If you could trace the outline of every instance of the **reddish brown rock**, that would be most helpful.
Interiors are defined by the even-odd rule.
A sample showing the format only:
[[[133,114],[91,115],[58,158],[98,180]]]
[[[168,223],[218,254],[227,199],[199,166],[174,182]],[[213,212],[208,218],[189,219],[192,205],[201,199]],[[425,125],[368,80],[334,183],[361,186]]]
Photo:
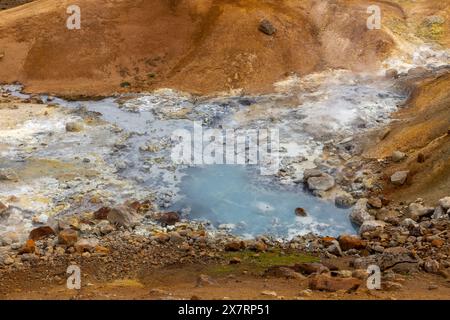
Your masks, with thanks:
[[[300,264],[295,264],[292,268],[294,271],[299,272],[306,275],[314,274],[314,273],[318,274],[325,273],[329,272],[329,269],[322,264],[320,263],[298,263]]]
[[[76,230],[70,229],[64,229],[59,233],[58,238],[59,243],[62,244],[69,246],[71,246],[75,244],[77,242],[78,238],[78,233]]]
[[[23,247],[20,249],[19,254],[27,254],[34,253],[35,251],[35,243],[32,239],[28,239],[30,240],[27,240]]]
[[[346,251],[352,249],[361,250],[366,248],[366,241],[363,240],[356,236],[346,235],[341,235],[338,240],[340,246],[343,251]]]
[[[175,212],[167,212],[163,213],[160,213],[159,218],[158,216],[157,221],[164,225],[173,225],[178,222],[179,222],[181,218],[179,213]]]
[[[94,218],[100,220],[106,220],[109,212],[111,211],[111,208],[107,207],[103,207],[94,212]]]
[[[55,232],[51,227],[47,226],[42,226],[32,230],[29,235],[29,239],[31,239],[35,241],[43,239],[51,235],[55,235]]]
[[[238,251],[245,248],[246,247],[244,242],[242,241],[230,241],[232,242],[228,242],[225,246],[225,251]]]
[[[350,278],[338,278],[332,277],[325,275],[316,275],[310,279],[309,283],[309,287],[311,290],[315,290],[333,292],[337,291],[342,290],[349,292],[355,291],[361,286],[362,282],[361,280],[352,277]]]

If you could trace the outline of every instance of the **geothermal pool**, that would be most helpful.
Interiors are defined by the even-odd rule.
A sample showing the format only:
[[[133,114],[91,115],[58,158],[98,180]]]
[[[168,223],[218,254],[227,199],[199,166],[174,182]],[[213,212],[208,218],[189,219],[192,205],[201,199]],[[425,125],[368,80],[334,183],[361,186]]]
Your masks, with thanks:
[[[329,163],[321,157],[326,144],[337,145],[373,128],[377,128],[390,121],[390,115],[406,97],[394,89],[392,82],[382,76],[358,74],[340,70],[315,74],[302,78],[292,77],[276,85],[277,90],[273,94],[250,96],[240,93],[208,97],[198,97],[170,90],[159,90],[153,93],[128,95],[108,98],[100,101],[69,101],[41,96],[44,101],[55,105],[46,116],[39,116],[11,128],[0,128],[0,167],[15,169],[20,178],[18,182],[0,184],[0,200],[5,201],[12,196],[21,199],[12,215],[8,219],[0,221],[0,232],[15,231],[25,236],[33,226],[32,217],[41,216],[43,221],[55,215],[96,210],[95,205],[85,199],[99,198],[103,204],[114,205],[130,199],[152,199],[162,211],[179,210],[188,219],[207,220],[215,227],[246,236],[266,234],[284,239],[311,232],[323,235],[336,235],[346,232],[355,232],[348,218],[348,210],[336,208],[332,202],[311,195],[302,185],[303,171],[318,164],[334,170],[340,170],[341,163]],[[180,165],[172,162],[171,153],[178,142],[173,137],[173,132],[180,129],[191,130],[194,122],[201,124],[204,128],[242,130],[275,129],[279,132],[279,149],[280,165],[288,174],[264,176],[258,173],[258,168],[248,165]],[[81,132],[66,132],[65,124],[72,121],[83,121],[85,125]],[[26,99],[19,86],[3,86],[4,90]],[[307,211],[307,217],[297,217],[294,212],[299,206]]]

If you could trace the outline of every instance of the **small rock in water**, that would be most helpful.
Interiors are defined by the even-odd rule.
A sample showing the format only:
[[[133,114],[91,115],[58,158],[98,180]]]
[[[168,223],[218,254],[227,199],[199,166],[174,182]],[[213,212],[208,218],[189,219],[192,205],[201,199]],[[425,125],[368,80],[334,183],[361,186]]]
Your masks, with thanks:
[[[260,31],[265,34],[270,36],[276,33],[276,29],[272,24],[271,22],[266,19],[263,19],[260,23],[258,29]]]
[[[300,208],[296,208],[295,210],[295,214],[296,216],[305,217],[307,216],[307,214],[304,208],[298,207]]]
[[[354,205],[356,201],[355,200],[352,195],[346,192],[345,192],[341,194],[340,194],[335,197],[335,205],[340,208],[349,208]]]
[[[73,121],[75,122],[70,122],[66,123],[66,127],[65,127],[67,132],[78,132],[82,131],[84,127],[82,122],[80,121]]]
[[[7,168],[4,168],[0,169],[0,181],[11,181],[16,182],[20,179],[19,178],[17,174],[14,170]]]
[[[399,186],[403,185],[406,181],[409,174],[409,171],[398,171],[394,173],[390,178],[392,184]]]

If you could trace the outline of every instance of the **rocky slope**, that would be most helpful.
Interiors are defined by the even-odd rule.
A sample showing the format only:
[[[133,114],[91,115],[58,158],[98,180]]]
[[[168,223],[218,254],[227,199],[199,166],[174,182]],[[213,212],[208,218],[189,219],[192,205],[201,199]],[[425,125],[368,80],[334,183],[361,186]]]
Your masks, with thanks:
[[[372,69],[392,50],[393,40],[384,30],[368,30],[366,26],[368,1],[275,1],[184,0],[122,1],[79,1],[82,25],[80,30],[67,30],[66,25],[66,9],[71,1],[40,0],[0,13],[0,50],[3,56],[0,62],[0,82],[20,81],[31,91],[63,94],[104,95],[128,88],[133,91],[163,87],[170,87],[194,92],[207,93],[237,88],[253,91],[270,90],[273,83],[291,73],[304,74],[328,68]],[[386,17],[402,18],[401,12],[395,7],[380,2]],[[277,31],[270,35],[260,32],[259,25],[264,18]]]

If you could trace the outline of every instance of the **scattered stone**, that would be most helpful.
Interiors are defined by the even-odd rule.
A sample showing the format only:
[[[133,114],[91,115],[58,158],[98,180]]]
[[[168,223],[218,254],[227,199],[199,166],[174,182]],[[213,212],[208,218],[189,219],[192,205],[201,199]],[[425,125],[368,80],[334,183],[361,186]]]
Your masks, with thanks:
[[[266,296],[273,297],[277,297],[277,293],[274,291],[265,290],[261,292],[261,295]]]
[[[132,211],[132,209],[122,205],[113,208],[108,212],[107,219],[110,223],[117,226],[130,227],[134,226],[135,225],[137,221],[137,217],[136,216]]]
[[[349,208],[354,205],[356,201],[351,194],[345,192],[341,194],[340,194],[335,197],[335,205],[340,208]]]
[[[300,208],[296,208],[295,211],[295,215],[301,217],[306,217],[307,215],[306,210],[304,208],[298,207]]]
[[[261,32],[267,35],[271,36],[275,34],[277,30],[276,29],[272,24],[271,22],[266,19],[263,19],[260,23],[258,29]]]
[[[403,289],[403,286],[399,283],[391,281],[382,281],[381,284],[381,289],[385,291],[398,291]]]
[[[311,290],[315,290],[331,292],[335,292],[340,290],[344,290],[347,292],[353,292],[357,290],[361,285],[362,281],[356,278],[350,277],[352,278],[338,278],[332,277],[325,275],[316,275],[311,278],[309,282],[309,287]]]
[[[79,132],[83,130],[84,126],[82,122],[80,121],[73,121],[75,122],[70,122],[66,123],[66,127],[65,127],[67,132]]]
[[[352,210],[350,214],[350,220],[356,224],[361,225],[366,221],[374,220],[374,217],[370,215],[368,211],[367,210],[367,199],[363,198],[359,199]]]
[[[373,220],[367,220],[360,226],[359,233],[362,234],[363,234],[367,232],[380,231],[382,231],[386,225],[387,224],[383,221]]]
[[[408,208],[409,210],[410,218],[414,220],[414,221],[418,221],[421,217],[432,215],[434,211],[434,208],[430,207],[426,207],[419,203],[414,202],[410,204]]]
[[[335,181],[333,177],[328,174],[325,174],[325,173],[318,177],[311,177],[307,179],[308,188],[313,191],[317,190],[320,191],[327,191],[334,187],[335,183]]]
[[[450,209],[450,196],[443,198],[439,200],[439,204],[442,208],[446,210]]]
[[[79,253],[88,252],[94,252],[97,246],[99,241],[97,239],[93,238],[85,239],[84,237],[83,239],[79,239],[74,245],[75,250]]]
[[[353,261],[353,267],[357,269],[366,269],[370,265],[378,265],[382,271],[391,268],[400,263],[411,264],[413,268],[418,265],[418,261],[412,252],[405,248],[401,247],[389,247],[391,248],[386,248],[383,252],[365,257],[357,258]]]
[[[323,174],[320,170],[316,169],[305,169],[303,173],[303,178],[305,182],[311,177],[319,177]]]
[[[394,151],[391,156],[392,160],[395,162],[399,162],[405,159],[406,158],[406,154],[400,151]]]
[[[77,242],[78,238],[78,233],[76,230],[70,229],[63,229],[58,235],[58,241],[61,245],[62,244],[69,246],[72,246]]]
[[[245,249],[246,246],[244,242],[242,241],[230,241],[232,242],[228,242],[225,246],[225,251],[239,251],[243,249]]]
[[[434,247],[439,248],[443,246],[445,242],[443,241],[445,240],[439,239],[434,239],[431,241],[431,245]]]
[[[94,218],[98,220],[106,220],[109,212],[111,211],[111,208],[107,207],[103,207],[94,212]]]
[[[383,207],[383,205],[381,199],[377,197],[371,197],[373,198],[369,198],[367,202],[368,206],[371,208],[379,209]]]
[[[333,240],[331,245],[327,248],[327,252],[336,256],[342,256],[342,251],[338,241],[337,240]]]
[[[360,250],[365,249],[367,245],[366,241],[365,241],[360,238],[356,236],[346,235],[341,235],[338,239],[340,246],[343,251],[346,251],[352,249]]]
[[[299,273],[294,271],[292,268],[281,266],[272,266],[267,269],[264,274],[266,276],[282,278],[291,279],[302,279],[305,277]]]
[[[160,213],[160,214],[157,220],[160,223],[164,225],[173,225],[181,220],[181,217],[179,213],[177,212],[166,212],[164,213]]]
[[[20,249],[19,254],[30,254],[35,252],[36,248],[36,246],[34,240],[30,239],[28,240],[27,240],[23,247]]]
[[[196,284],[197,287],[202,287],[210,285],[214,285],[218,283],[210,277],[206,275],[202,274],[198,276]]]
[[[229,262],[229,264],[233,264],[232,265],[236,264],[240,264],[241,263],[241,259],[237,257],[232,257]]]
[[[31,239],[35,241],[43,239],[56,234],[54,230],[49,226],[42,226],[32,230],[29,235],[29,239]]]
[[[428,259],[424,261],[423,268],[426,272],[438,274],[440,270],[440,265],[438,261],[432,259]]]
[[[441,206],[437,206],[434,211],[432,217],[432,219],[439,219],[443,218],[448,217],[447,213],[446,212]]]
[[[1,168],[0,171],[0,181],[11,181],[16,182],[20,179],[19,178],[16,172],[13,170],[9,168]]]
[[[390,178],[392,184],[399,186],[403,185],[406,181],[408,177],[409,173],[409,171],[398,171],[394,173]]]
[[[292,268],[294,271],[299,272],[306,275],[315,274],[313,273],[318,274],[327,273],[330,271],[327,267],[320,263],[297,263],[299,264],[295,264]]]
[[[268,248],[268,247],[264,242],[259,240],[260,241],[252,241],[247,245],[248,249],[258,252],[265,252]]]

